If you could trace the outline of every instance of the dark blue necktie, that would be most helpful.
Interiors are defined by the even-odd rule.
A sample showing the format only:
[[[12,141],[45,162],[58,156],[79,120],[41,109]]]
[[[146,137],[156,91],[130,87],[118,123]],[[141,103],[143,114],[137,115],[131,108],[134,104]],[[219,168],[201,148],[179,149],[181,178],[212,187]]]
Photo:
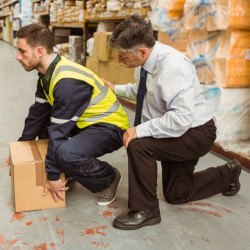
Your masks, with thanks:
[[[136,126],[140,124],[141,123],[141,119],[143,103],[144,97],[146,93],[146,85],[147,71],[145,69],[141,68],[140,79],[138,91],[137,96],[136,112],[135,117],[134,126]]]

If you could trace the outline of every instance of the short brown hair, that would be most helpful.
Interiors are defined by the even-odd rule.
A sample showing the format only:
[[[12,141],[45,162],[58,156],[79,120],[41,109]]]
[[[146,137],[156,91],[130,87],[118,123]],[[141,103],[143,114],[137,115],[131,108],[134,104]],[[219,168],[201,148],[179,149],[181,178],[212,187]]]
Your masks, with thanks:
[[[141,46],[146,46],[144,47],[152,48],[153,47],[155,43],[155,39],[153,34],[153,30],[151,24],[147,22],[142,18],[138,15],[132,15],[126,19],[119,24],[113,32],[109,39],[108,43],[110,47],[116,50],[130,51],[135,49]]]
[[[54,41],[54,37],[52,32],[43,25],[39,24],[31,24],[26,26],[25,26],[18,30],[17,35],[16,33],[17,38],[25,38],[28,44],[33,48],[40,45],[46,49],[48,54],[51,54],[53,51]]]

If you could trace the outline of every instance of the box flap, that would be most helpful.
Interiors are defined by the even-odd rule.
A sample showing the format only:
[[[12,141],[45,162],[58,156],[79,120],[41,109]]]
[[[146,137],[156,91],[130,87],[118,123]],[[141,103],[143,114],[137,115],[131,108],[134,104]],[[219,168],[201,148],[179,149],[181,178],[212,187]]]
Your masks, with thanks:
[[[9,143],[10,153],[11,159],[13,164],[23,163],[32,162],[37,162],[44,161],[45,158],[47,153],[47,146],[48,140],[37,140],[35,141],[25,141],[11,142]]]

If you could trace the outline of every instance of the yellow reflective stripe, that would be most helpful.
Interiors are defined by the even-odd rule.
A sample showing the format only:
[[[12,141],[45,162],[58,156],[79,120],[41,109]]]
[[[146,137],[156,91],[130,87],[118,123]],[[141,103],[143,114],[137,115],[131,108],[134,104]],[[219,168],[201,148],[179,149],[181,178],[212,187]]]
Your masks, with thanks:
[[[60,119],[52,117],[50,117],[50,121],[57,124],[61,124],[65,123],[69,121],[78,121],[79,119],[79,117],[75,116],[73,118],[69,119]]]
[[[80,120],[77,122],[77,126],[80,128],[83,128],[91,125],[96,123],[97,122],[101,122],[113,124],[119,127],[124,130],[127,130],[129,127],[129,123],[126,114],[122,108],[121,104],[118,111],[119,115],[118,117],[117,114],[118,113],[112,113],[108,116],[103,118],[103,119],[93,122],[81,121]]]
[[[49,103],[47,99],[39,98],[40,97],[35,97],[35,102],[42,103]]]
[[[98,95],[95,95],[91,100],[89,104],[88,109],[92,107],[97,104],[101,103],[105,98],[106,97],[109,90],[107,86],[103,88],[103,92],[102,90]]]
[[[47,99],[51,106],[53,105],[53,103],[50,98],[48,94],[47,96],[47,94],[44,87],[42,80],[41,78],[41,84],[43,88],[44,93]]]
[[[87,77],[90,78],[94,79],[93,78],[93,75],[89,74],[83,70],[75,67],[76,66],[65,65],[61,65],[63,66],[59,66],[56,70],[53,76],[52,81],[53,82],[54,82],[58,74],[62,71],[71,71],[77,73],[82,74]]]
[[[106,111],[104,112],[106,113],[102,113],[98,115],[94,115],[93,117],[82,119],[84,120],[80,120],[80,121],[93,122],[97,121],[109,116],[113,113],[117,112],[119,110],[119,106],[120,104],[117,99],[110,108]]]
[[[58,74],[59,74],[63,71],[64,72],[70,71],[71,72],[77,73],[83,75],[87,78],[92,79],[94,79],[95,83],[99,90],[100,90],[105,86],[107,85],[103,84],[102,86],[98,80],[93,77],[93,74],[90,74],[84,71],[83,69],[77,68],[75,66],[65,65],[61,65],[63,66],[59,66],[55,71],[52,78],[52,82],[54,83],[56,78],[57,78]]]
[[[93,78],[89,78],[78,72],[68,71],[60,71],[57,75],[54,82],[51,83],[53,83],[53,87],[51,88],[54,88],[55,84],[59,81],[64,78],[79,79],[79,80],[84,81],[92,85],[93,87],[94,83],[94,79]]]

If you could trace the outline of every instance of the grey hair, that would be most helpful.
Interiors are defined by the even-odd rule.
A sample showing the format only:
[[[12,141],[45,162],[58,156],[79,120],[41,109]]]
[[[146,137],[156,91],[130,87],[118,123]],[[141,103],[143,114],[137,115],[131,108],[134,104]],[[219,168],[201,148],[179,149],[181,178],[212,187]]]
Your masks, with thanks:
[[[132,15],[120,23],[113,32],[110,37],[108,43],[109,47],[116,50],[126,52],[135,53],[139,48],[143,46],[148,48],[152,48],[153,47],[155,43],[155,39],[153,34],[153,30],[151,24],[147,22],[142,18],[138,15]]]

